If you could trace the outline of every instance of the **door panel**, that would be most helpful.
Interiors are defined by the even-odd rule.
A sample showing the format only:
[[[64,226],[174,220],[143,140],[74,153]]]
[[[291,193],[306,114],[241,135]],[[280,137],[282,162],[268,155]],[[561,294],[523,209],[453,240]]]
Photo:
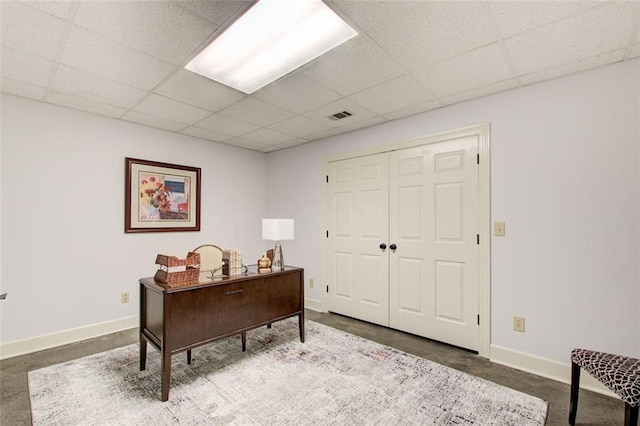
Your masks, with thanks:
[[[363,157],[328,163],[327,215],[329,232],[326,256],[329,275],[328,307],[331,311],[387,326],[473,350],[479,350],[479,328],[476,320],[479,310],[478,287],[478,261],[479,251],[476,241],[478,230],[478,168],[476,162],[478,138],[474,136]],[[379,249],[380,243],[386,243],[387,249]]]
[[[388,250],[379,249],[379,244],[388,242],[388,158],[386,154],[369,156],[330,163],[328,169],[328,203],[329,235],[327,239],[327,253],[328,269],[333,272],[329,281],[328,302],[330,311],[358,318],[375,323],[388,326]]]
[[[397,249],[390,254],[390,326],[402,330],[474,350],[479,349],[479,329],[476,322],[478,311],[478,249],[475,236],[478,231],[477,190],[477,138],[466,138],[390,152],[390,242],[396,243]],[[407,164],[415,164],[409,174]]]

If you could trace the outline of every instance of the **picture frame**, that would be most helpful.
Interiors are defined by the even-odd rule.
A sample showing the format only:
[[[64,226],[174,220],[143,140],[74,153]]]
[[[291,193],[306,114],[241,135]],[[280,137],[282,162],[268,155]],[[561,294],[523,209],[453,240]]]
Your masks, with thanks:
[[[158,232],[175,232],[200,231],[201,181],[201,168],[125,157],[125,233]]]

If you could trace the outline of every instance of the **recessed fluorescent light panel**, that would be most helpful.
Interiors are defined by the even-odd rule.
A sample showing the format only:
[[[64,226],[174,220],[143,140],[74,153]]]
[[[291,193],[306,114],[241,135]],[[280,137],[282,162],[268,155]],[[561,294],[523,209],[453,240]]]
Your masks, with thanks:
[[[332,49],[355,36],[357,32],[345,22],[321,0],[260,0],[188,64],[185,68],[248,94],[259,89]]]

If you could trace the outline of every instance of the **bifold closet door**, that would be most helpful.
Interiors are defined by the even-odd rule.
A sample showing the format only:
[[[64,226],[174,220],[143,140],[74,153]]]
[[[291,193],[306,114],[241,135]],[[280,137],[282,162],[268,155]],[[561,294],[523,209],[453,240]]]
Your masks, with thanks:
[[[333,162],[328,164],[328,178],[327,205],[328,225],[325,258],[329,275],[326,279],[328,286],[328,295],[327,302],[330,311],[342,314],[385,326],[389,326],[389,293],[388,288],[389,266],[388,248],[389,222],[389,198],[388,153],[384,153]]]
[[[390,152],[390,243],[396,248],[390,252],[390,327],[473,350],[479,349],[478,304],[478,259],[479,249],[476,241],[478,229],[478,196],[477,137],[472,137]]]

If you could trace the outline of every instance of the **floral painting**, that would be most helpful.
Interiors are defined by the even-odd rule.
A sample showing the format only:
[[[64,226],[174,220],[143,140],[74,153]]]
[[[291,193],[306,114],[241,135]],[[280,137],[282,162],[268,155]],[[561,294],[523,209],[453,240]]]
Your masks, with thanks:
[[[190,178],[186,176],[160,175],[152,174],[145,172],[141,172],[139,176],[140,199],[139,212],[139,217],[141,221],[156,220],[189,220],[189,205],[188,201],[189,193],[189,184]]]
[[[200,168],[126,158],[126,175],[125,232],[184,231],[199,230],[200,226],[199,214],[200,200]]]

